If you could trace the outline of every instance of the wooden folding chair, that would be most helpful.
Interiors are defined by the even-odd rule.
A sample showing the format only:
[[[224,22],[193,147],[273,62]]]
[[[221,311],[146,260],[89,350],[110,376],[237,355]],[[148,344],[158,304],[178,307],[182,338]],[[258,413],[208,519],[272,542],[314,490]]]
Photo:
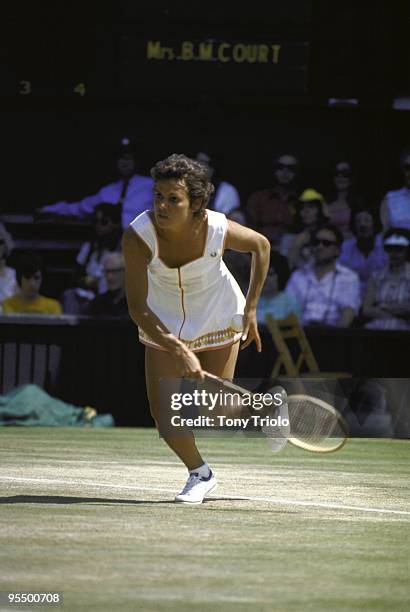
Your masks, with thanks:
[[[344,372],[321,372],[305,333],[296,315],[293,312],[284,319],[280,320],[274,319],[269,313],[266,317],[266,324],[272,336],[278,354],[271,375],[272,380],[278,377],[286,377],[297,378],[301,377],[318,378],[350,378],[351,374]],[[286,341],[290,339],[296,340],[299,353],[294,361],[292,355]],[[301,371],[305,367],[308,371]],[[280,373],[283,368],[285,373]]]

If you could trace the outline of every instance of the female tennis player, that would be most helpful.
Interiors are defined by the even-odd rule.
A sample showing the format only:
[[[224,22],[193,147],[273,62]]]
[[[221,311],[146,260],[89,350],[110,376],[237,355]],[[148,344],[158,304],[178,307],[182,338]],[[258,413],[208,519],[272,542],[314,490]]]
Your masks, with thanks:
[[[130,316],[139,328],[139,339],[145,345],[146,381],[151,413],[158,427],[160,407],[159,382],[161,378],[195,378],[204,380],[204,370],[222,378],[233,378],[241,338],[243,350],[254,341],[261,352],[261,340],[257,328],[256,308],[269,265],[270,243],[263,235],[229,220],[221,213],[205,208],[214,189],[207,176],[207,169],[201,164],[182,155],[174,154],[156,164],[151,172],[155,184],[154,210],[144,212],[135,218],[124,233],[123,246],[126,268],[126,289]],[[174,500],[191,504],[201,504],[205,495],[216,488],[216,480],[208,464],[200,455],[192,433],[188,436],[165,436],[165,441],[188,468],[189,476],[185,486]],[[252,254],[250,282],[246,299],[222,259],[224,248]],[[243,330],[238,332],[235,315],[243,315]]]

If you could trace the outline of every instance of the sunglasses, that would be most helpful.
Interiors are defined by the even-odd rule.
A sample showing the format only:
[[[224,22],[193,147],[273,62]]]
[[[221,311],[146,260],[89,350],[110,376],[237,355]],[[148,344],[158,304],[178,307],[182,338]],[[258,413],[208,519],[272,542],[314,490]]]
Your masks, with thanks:
[[[330,241],[332,240],[314,238],[311,242],[312,246],[316,246],[321,245],[325,247],[328,247],[338,244],[334,241]]]
[[[5,244],[5,240],[1,239],[0,240],[0,245],[4,245]]]
[[[384,245],[384,250],[388,253],[402,252],[406,250],[409,247],[398,245]]]
[[[347,178],[351,176],[351,171],[349,170],[336,170],[335,173],[336,178],[338,176]]]
[[[406,163],[402,164],[402,167],[405,172],[410,171],[410,163]]]
[[[291,172],[295,173],[296,171],[297,166],[294,164],[289,164],[277,163],[276,166],[276,170],[284,170],[286,169]]]

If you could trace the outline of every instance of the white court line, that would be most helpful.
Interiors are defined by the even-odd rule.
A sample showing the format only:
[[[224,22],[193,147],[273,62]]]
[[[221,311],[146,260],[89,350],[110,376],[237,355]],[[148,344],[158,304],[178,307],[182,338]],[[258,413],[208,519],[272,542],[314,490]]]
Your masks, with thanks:
[[[328,502],[313,502],[280,498],[233,495],[223,495],[223,499],[230,499],[234,500],[267,502],[268,503],[289,505],[302,506],[319,507],[338,510],[351,510],[363,512],[389,514],[406,515],[410,515],[410,511],[373,508],[357,506],[342,505]],[[6,476],[0,476],[0,480],[16,482],[27,482],[44,483],[62,485],[69,485],[98,487],[103,488],[131,490],[152,492],[169,493],[175,494],[175,491],[170,489],[153,487],[143,487],[132,485],[120,485],[99,483],[91,481],[62,480],[39,478],[33,478]],[[209,500],[216,496],[210,496]]]

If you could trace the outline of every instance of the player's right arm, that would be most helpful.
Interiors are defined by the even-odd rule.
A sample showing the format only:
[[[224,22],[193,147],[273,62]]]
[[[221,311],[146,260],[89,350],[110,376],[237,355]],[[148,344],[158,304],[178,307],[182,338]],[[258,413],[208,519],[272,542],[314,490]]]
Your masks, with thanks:
[[[149,307],[147,303],[148,291],[147,265],[151,256],[150,251],[147,246],[131,227],[124,231],[122,246],[125,263],[125,284],[129,313],[131,318],[154,342],[162,347],[172,355],[182,376],[203,379],[201,364],[195,354],[187,348],[183,342],[174,336]]]

